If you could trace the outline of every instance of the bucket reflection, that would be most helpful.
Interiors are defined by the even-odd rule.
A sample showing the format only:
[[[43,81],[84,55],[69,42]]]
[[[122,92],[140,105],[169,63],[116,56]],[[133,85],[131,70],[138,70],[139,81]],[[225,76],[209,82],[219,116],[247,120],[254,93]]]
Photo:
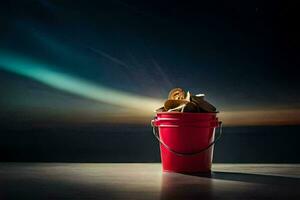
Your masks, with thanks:
[[[186,174],[172,173],[164,172],[162,176],[162,185],[160,199],[162,200],[166,200],[189,199],[200,199],[202,198],[206,200],[212,199],[212,180],[210,174],[204,174],[190,175]]]

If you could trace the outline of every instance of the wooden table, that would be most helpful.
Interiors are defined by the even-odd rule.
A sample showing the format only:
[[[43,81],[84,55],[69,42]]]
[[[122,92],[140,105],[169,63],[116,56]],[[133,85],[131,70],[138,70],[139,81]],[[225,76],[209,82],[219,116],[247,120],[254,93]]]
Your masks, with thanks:
[[[173,200],[180,199],[203,199],[207,200],[212,199],[300,199],[300,164],[214,164],[212,176],[189,175],[170,173],[162,173],[160,164],[156,163],[152,164],[97,164],[75,163],[0,163],[0,199],[108,199],[169,199]]]

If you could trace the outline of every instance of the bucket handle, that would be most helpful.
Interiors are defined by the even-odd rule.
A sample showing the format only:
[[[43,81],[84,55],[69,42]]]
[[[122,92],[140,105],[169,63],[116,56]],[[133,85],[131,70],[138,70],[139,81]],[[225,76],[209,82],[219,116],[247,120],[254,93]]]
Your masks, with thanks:
[[[222,132],[222,124],[221,120],[218,124],[219,124],[218,128],[219,130],[219,134],[217,138],[211,143],[206,147],[196,152],[190,153],[184,153],[176,151],[175,150],[171,148],[163,142],[160,138],[158,134],[158,128],[155,124],[154,121],[156,120],[152,120],[151,123],[151,124],[153,128],[153,133],[156,139],[169,151],[174,154],[178,156],[196,156],[207,150],[213,145],[221,138]]]

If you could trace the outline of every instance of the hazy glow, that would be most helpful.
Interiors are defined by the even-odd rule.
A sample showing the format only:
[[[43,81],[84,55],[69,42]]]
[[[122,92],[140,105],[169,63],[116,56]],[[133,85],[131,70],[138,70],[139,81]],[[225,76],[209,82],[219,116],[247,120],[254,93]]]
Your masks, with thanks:
[[[12,54],[4,53],[0,53],[0,68],[1,68],[14,73],[25,76],[43,83],[54,88],[68,92],[105,103],[115,105],[122,107],[134,109],[142,112],[146,114],[150,114],[156,108],[162,105],[162,101],[158,99],[141,96],[111,89],[70,75],[59,72],[53,70],[53,67],[24,58]]]
[[[291,125],[300,124],[300,109],[274,109],[272,110],[247,110],[233,111],[229,111],[221,112],[220,115],[221,120],[223,120],[224,124],[227,125],[232,126],[241,125]]]

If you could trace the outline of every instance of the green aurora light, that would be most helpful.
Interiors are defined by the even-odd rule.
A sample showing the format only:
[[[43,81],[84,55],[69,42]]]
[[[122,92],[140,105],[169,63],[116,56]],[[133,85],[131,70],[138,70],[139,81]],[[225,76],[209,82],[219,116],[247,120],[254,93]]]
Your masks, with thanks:
[[[99,101],[105,103],[122,107],[127,108],[136,109],[140,111],[143,111],[148,114],[156,108],[162,105],[162,100],[157,99],[138,95],[116,90],[93,83],[83,79],[66,74],[53,70],[54,67],[49,65],[33,61],[31,59],[20,56],[10,53],[6,53],[0,52],[0,68],[5,70],[11,72],[30,78],[57,89],[81,96],[87,98]]]

